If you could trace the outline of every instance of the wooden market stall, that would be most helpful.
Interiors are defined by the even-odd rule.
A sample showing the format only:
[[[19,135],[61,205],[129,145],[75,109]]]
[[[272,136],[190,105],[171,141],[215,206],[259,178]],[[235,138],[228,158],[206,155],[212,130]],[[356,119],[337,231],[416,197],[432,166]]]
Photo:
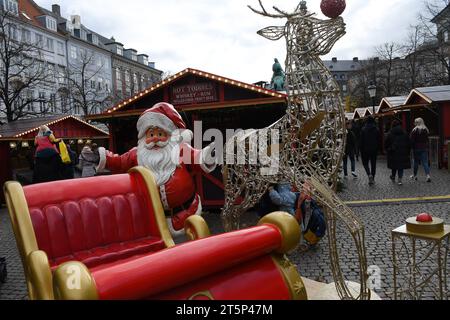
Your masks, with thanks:
[[[112,107],[101,114],[93,115],[87,118],[109,125],[110,133],[109,149],[120,154],[125,152],[137,145],[137,138],[136,123],[142,112],[159,102],[168,102],[174,105],[184,119],[188,128],[194,132],[194,121],[202,121],[201,135],[209,129],[219,129],[226,138],[226,131],[239,129],[262,128],[270,125],[278,120],[285,114],[287,97],[285,94],[269,90],[259,86],[246,83],[195,69],[185,69],[175,75]],[[196,176],[197,187],[202,199],[202,204],[206,207],[219,207],[223,205],[223,182],[219,167],[213,174],[200,174]],[[205,140],[203,147],[211,143]]]
[[[106,145],[108,141],[109,137],[108,133],[74,116],[59,115],[56,116],[26,119],[20,120],[0,126],[0,157],[1,161],[0,170],[0,185],[3,185],[7,181],[13,179],[25,184],[32,183],[32,172],[34,165],[34,139],[38,132],[40,126],[47,125],[54,133],[55,137],[64,139],[66,143],[71,144],[74,151],[80,152],[84,144],[88,139],[101,145]]]
[[[430,161],[433,166],[440,168],[448,168],[448,146],[450,142],[450,86],[438,86],[432,87],[417,88],[411,91],[411,92],[402,105],[392,108],[391,110],[401,115],[402,120],[408,133],[414,128],[414,120],[419,117],[423,118],[430,131]]]

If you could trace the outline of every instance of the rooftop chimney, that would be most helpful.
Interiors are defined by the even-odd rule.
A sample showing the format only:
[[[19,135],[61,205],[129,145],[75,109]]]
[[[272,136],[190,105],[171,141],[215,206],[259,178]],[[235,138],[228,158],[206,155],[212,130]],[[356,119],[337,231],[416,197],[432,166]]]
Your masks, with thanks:
[[[53,4],[52,7],[52,12],[59,17],[61,16],[61,10],[60,5],[56,4]]]
[[[80,29],[81,27],[81,19],[80,15],[72,15],[71,17],[71,21],[73,25],[74,29]]]
[[[353,62],[359,62],[359,58],[358,57],[354,57],[353,60]]]
[[[337,62],[337,57],[333,57],[332,60],[332,62],[335,62],[333,63]]]

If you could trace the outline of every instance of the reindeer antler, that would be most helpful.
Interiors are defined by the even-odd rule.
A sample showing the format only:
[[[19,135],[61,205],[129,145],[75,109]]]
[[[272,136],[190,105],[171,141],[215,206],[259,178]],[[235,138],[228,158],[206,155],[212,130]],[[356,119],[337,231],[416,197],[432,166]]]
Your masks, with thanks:
[[[277,11],[279,14],[268,13],[266,9],[264,7],[261,0],[258,0],[262,11],[257,10],[252,7],[249,4],[248,6],[253,12],[263,16],[265,16],[273,18],[290,18],[295,16],[299,14],[298,13],[294,13],[290,14],[277,8],[278,7],[273,7],[275,11]]]

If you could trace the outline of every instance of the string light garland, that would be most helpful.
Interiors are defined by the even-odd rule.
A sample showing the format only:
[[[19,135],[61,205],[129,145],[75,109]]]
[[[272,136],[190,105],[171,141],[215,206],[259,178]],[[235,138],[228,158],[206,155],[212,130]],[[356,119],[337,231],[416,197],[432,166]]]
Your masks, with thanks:
[[[281,93],[266,89],[261,88],[261,87],[230,79],[223,77],[210,73],[194,69],[188,68],[152,86],[137,94],[131,98],[120,103],[113,107],[106,110],[105,113],[110,114],[121,109],[125,107],[131,103],[160,88],[165,85],[170,83],[178,79],[185,74],[189,73],[210,79],[241,88],[252,90],[252,91],[269,95],[273,97],[282,98],[286,97],[286,95]]]
[[[110,134],[106,132],[82,120],[78,118],[71,115],[68,116],[64,117],[48,123],[43,124],[43,125],[50,126],[66,120],[69,119],[73,119],[86,125],[106,135]],[[24,136],[28,135],[34,132],[38,131],[41,125],[37,127],[26,131],[20,134],[14,136],[14,138],[20,138]]]

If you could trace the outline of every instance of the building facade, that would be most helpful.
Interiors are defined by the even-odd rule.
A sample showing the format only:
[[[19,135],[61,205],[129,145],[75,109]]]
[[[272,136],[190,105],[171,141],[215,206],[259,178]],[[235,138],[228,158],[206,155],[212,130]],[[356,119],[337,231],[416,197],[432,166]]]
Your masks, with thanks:
[[[37,114],[47,112],[57,113],[59,109],[57,94],[58,90],[65,87],[65,75],[67,71],[67,51],[66,38],[58,32],[56,19],[42,11],[33,1],[13,0],[0,0],[0,5],[2,12],[6,10],[10,13],[10,32],[9,36],[11,40],[32,45],[36,48],[35,54],[39,62],[46,70],[46,74],[36,87],[28,88],[24,94],[26,95],[25,99],[29,99],[33,102],[28,104],[25,111],[30,114],[35,113]]]
[[[335,79],[338,83],[341,90],[341,94],[343,99],[347,97],[349,93],[349,81],[352,75],[356,72],[361,69],[362,65],[365,62],[360,61],[358,57],[353,58],[353,60],[339,60],[335,57],[333,57],[332,60],[325,60],[323,61],[325,65],[329,70]]]
[[[101,112],[118,100],[125,99],[161,80],[162,71],[156,69],[154,63],[149,61],[148,55],[139,53],[132,49],[125,49],[122,44],[119,49],[115,42],[91,30],[82,24],[80,16],[74,15],[67,19],[62,16],[60,5],[52,5],[52,10],[48,10],[39,6],[32,0],[0,0],[0,11],[8,11],[16,22],[11,30],[10,35],[14,40],[35,43],[40,56],[40,63],[44,64],[46,72],[45,81],[27,91],[27,95],[35,101],[26,107],[36,114],[29,113],[25,118],[45,114],[63,114],[86,115]],[[3,118],[0,122],[5,122]]]
[[[140,54],[134,49],[125,49],[123,44],[117,41],[113,38],[109,40],[105,38],[100,39],[112,54],[112,78],[114,97],[114,102],[118,102],[122,100],[130,98],[133,95],[149,87],[154,83],[162,80],[162,71],[155,69],[155,63],[149,61],[149,56],[145,54]]]

